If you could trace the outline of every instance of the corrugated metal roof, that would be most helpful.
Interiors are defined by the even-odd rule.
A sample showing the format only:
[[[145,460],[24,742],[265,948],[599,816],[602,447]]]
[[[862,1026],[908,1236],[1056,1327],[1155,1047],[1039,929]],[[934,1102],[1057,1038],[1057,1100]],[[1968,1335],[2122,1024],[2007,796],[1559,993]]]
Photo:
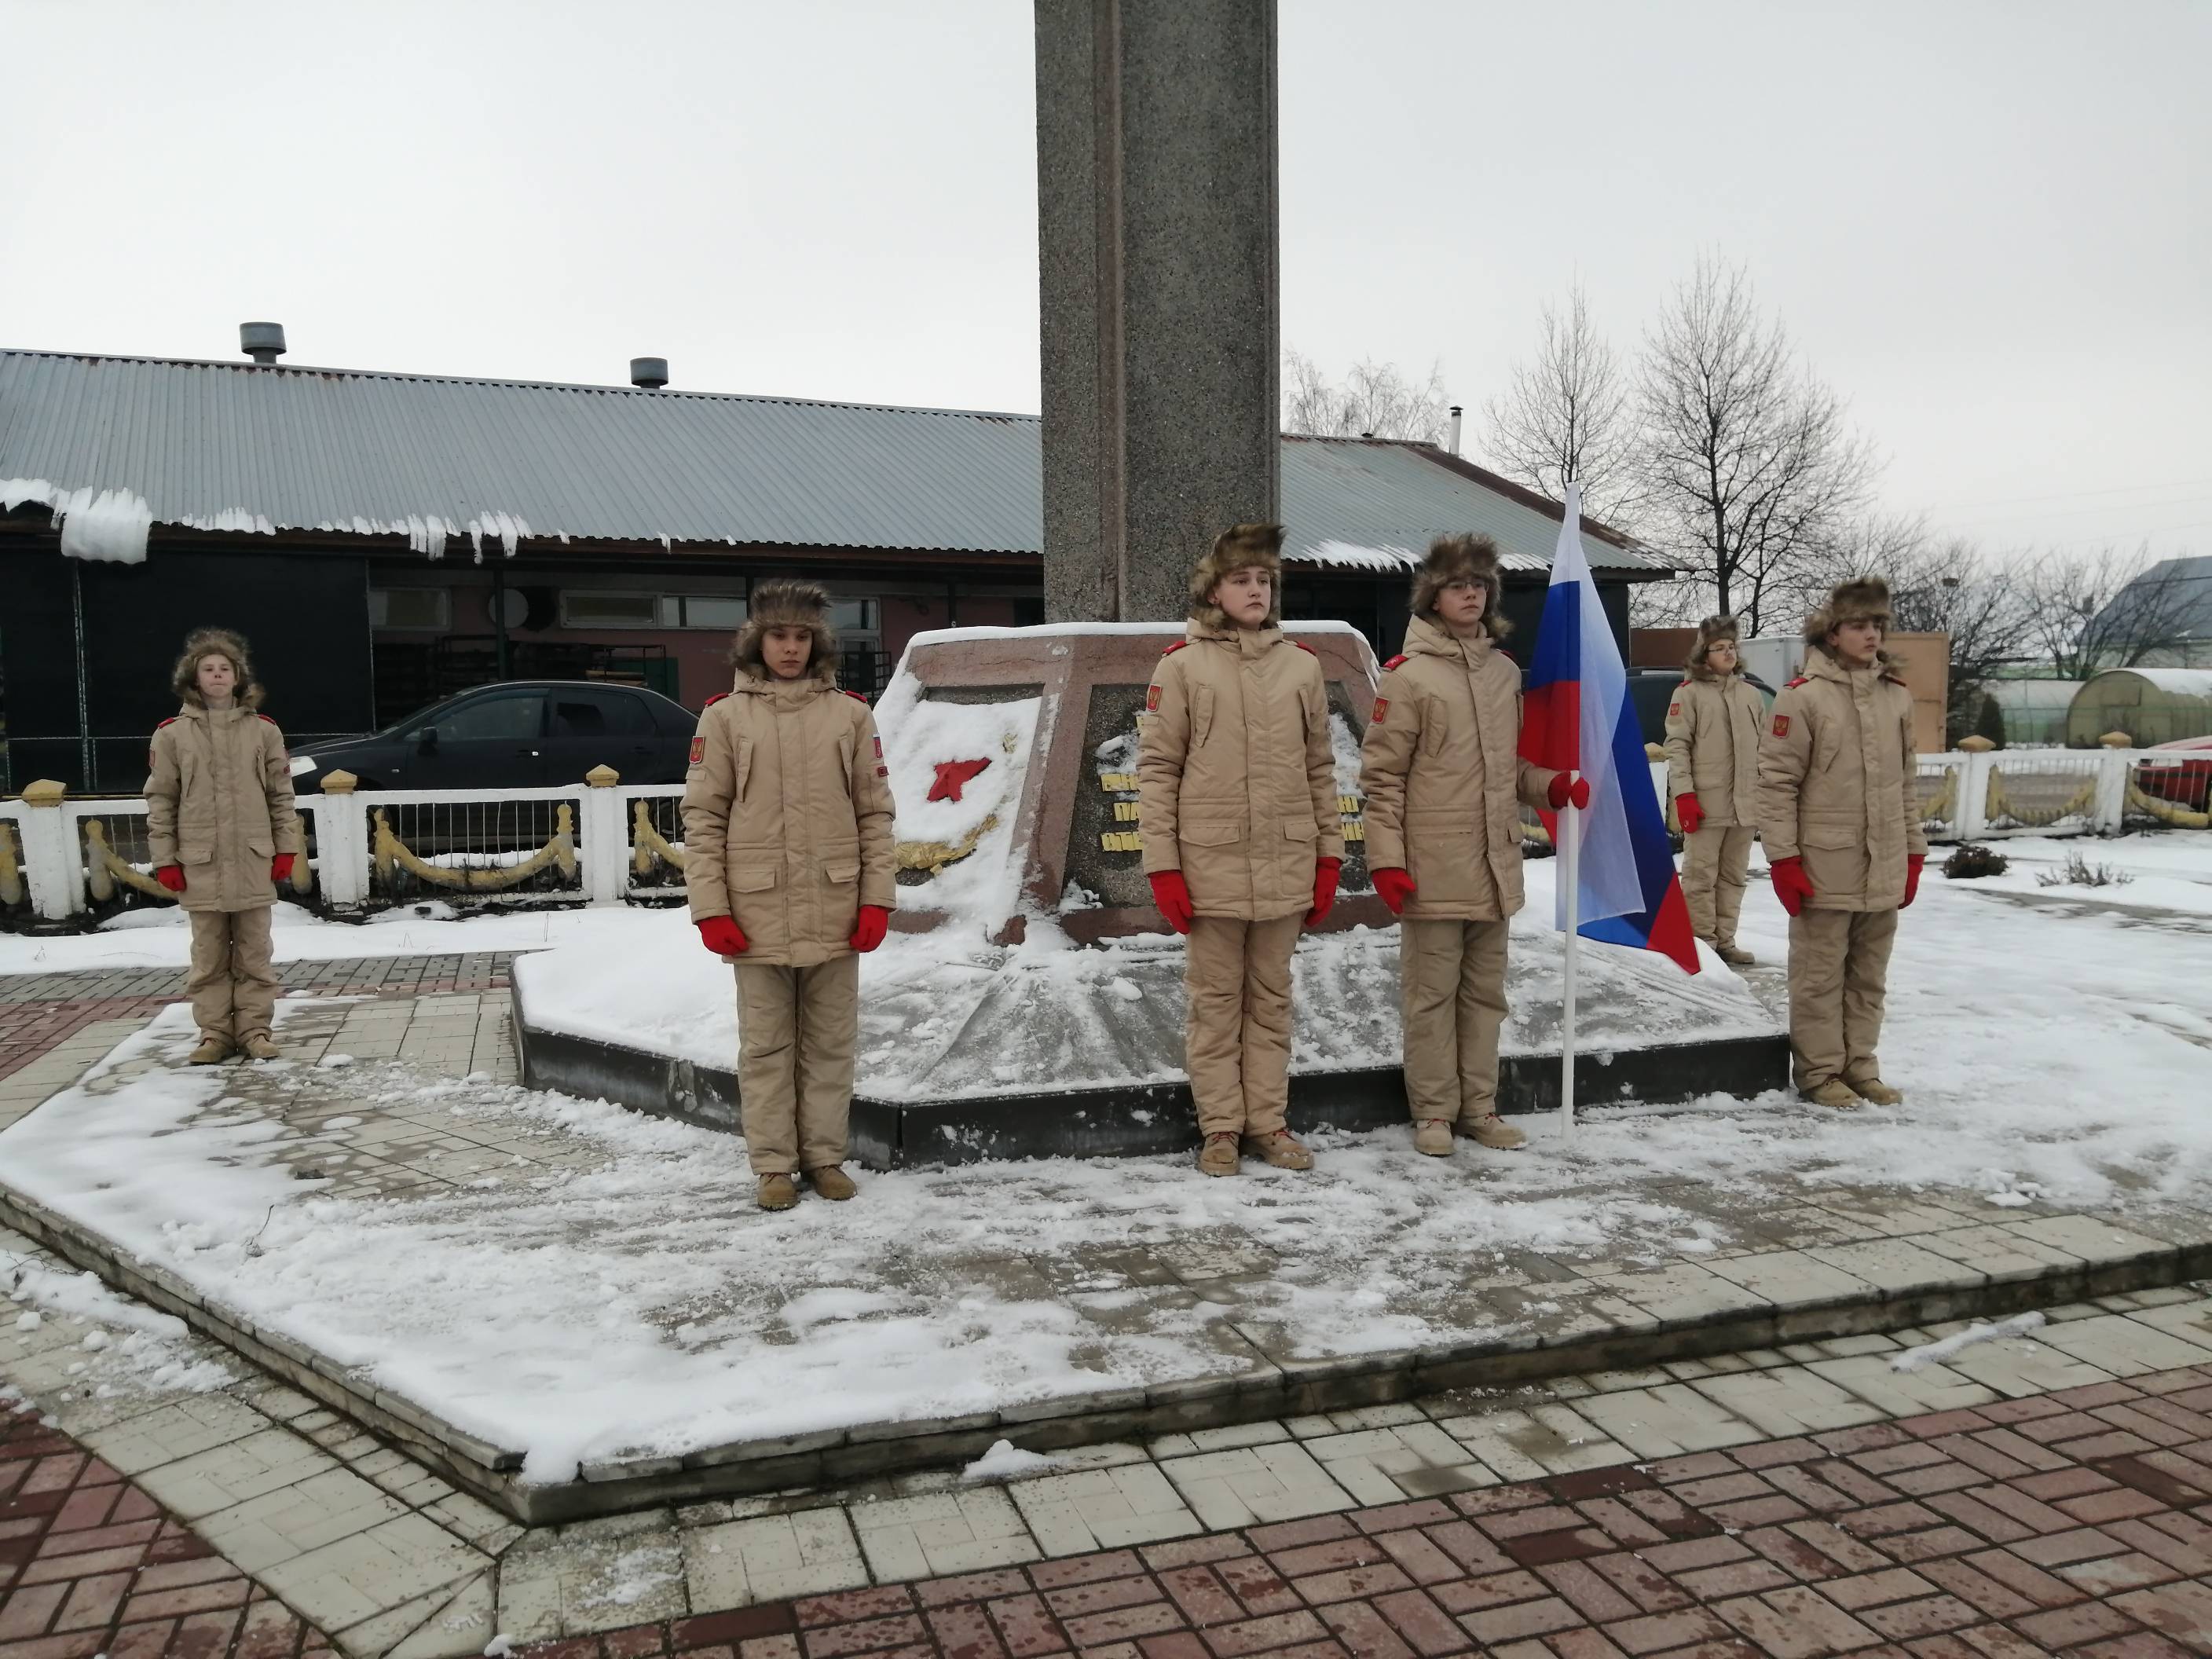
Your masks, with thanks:
[[[416,548],[437,553],[449,537],[514,544],[523,538],[1036,553],[1042,550],[1041,424],[1037,416],[837,404],[751,396],[421,376],[386,373],[0,350],[0,507],[33,498],[82,518],[81,550],[98,556],[103,516],[126,538],[143,523],[268,533],[287,529],[406,535]],[[1545,570],[1558,529],[1527,493],[1431,449],[1374,441],[1285,439],[1281,482],[1291,556],[1334,564],[1389,567],[1412,562],[1435,533],[1489,532],[1513,568]],[[1662,562],[1595,532],[1583,537],[1592,566],[1651,570]]]

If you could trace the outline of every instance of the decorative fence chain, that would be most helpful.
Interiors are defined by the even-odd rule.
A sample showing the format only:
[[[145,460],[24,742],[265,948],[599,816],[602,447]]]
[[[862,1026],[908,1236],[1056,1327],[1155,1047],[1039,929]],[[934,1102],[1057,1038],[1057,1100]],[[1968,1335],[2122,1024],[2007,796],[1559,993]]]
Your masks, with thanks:
[[[0,905],[13,907],[23,902],[26,890],[12,823],[0,820]]]
[[[1932,800],[1923,800],[1921,806],[1921,820],[1923,827],[1948,826],[1954,822],[1957,807],[1960,775],[1957,769],[1947,767],[1943,772],[1943,787]],[[1993,774],[1992,788],[1996,785]]]
[[[2084,778],[2080,788],[2057,808],[2028,807],[2013,799],[2005,790],[2003,769],[1993,767],[1990,773],[1984,803],[1986,821],[1992,825],[2006,822],[2030,827],[2045,827],[2069,817],[2091,816],[2094,809],[2099,781],[2094,772]]]
[[[2178,803],[2160,799],[2144,793],[2131,775],[2127,784],[2125,798],[2128,807],[2174,827],[2202,830],[2212,827],[2212,811],[2194,811]]]
[[[429,863],[409,848],[391,829],[383,807],[374,811],[374,868],[380,884],[389,888],[395,869],[403,869],[422,881],[438,886],[471,891],[496,891],[516,886],[556,865],[566,877],[574,878],[578,869],[572,806],[563,802],[556,810],[556,830],[550,841],[522,861],[499,868],[446,868]]]
[[[657,830],[647,799],[640,799],[634,802],[633,871],[639,877],[649,876],[655,860],[663,863],[681,872],[685,867],[685,852],[672,844]]]

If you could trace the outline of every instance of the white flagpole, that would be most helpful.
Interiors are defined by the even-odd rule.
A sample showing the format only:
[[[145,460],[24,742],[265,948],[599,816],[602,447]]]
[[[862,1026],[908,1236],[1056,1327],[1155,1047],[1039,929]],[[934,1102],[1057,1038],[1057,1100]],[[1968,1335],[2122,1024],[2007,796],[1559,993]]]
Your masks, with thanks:
[[[1565,884],[1565,918],[1563,986],[1561,1127],[1563,1138],[1571,1140],[1575,1132],[1575,1080],[1577,946],[1579,913],[1578,873],[1580,814],[1571,802],[1560,809],[1555,820],[1561,839],[1558,860],[1559,878]]]

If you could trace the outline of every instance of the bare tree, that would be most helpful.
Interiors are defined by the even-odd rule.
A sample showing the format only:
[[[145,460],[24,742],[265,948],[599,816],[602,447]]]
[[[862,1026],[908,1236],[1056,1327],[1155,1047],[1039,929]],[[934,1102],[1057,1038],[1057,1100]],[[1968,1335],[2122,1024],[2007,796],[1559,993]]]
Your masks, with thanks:
[[[1615,349],[1597,331],[1590,319],[1585,293],[1578,283],[1568,291],[1564,310],[1548,302],[1541,308],[1536,352],[1532,359],[1514,362],[1504,394],[1486,403],[1484,450],[1498,471],[1554,500],[1563,499],[1567,481],[1582,482],[1585,510],[1593,519],[1624,529],[1633,517],[1636,491],[1634,425],[1626,376]]]
[[[2203,577],[2193,575],[2187,559],[2152,560],[2147,542],[2129,554],[2110,546],[2081,555],[2051,551],[2028,565],[2022,578],[2031,600],[2038,653],[2049,658],[2055,678],[2081,680],[2106,669],[2154,665],[2154,658],[2184,652],[2191,642],[2193,615],[2207,603]]]
[[[1330,437],[1372,437],[1443,443],[1449,412],[1440,365],[1432,365],[1425,380],[1413,383],[1395,365],[1364,361],[1354,365],[1340,385],[1332,383],[1314,362],[1293,349],[1286,351],[1283,372],[1283,430],[1291,434]]]
[[[1744,270],[1704,257],[1647,334],[1637,389],[1643,495],[1638,529],[1708,591],[1717,609],[1743,616],[1747,634],[1759,632],[1768,611],[1802,591],[1802,568],[1868,502],[1877,467],[1870,443],[1849,428],[1844,400],[1796,361],[1783,325],[1762,316]]]

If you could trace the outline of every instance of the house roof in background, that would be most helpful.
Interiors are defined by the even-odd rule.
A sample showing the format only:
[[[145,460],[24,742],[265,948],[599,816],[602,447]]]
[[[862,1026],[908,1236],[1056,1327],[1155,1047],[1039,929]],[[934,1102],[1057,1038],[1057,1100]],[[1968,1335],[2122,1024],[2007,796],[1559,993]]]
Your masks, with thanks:
[[[41,501],[63,518],[64,550],[94,557],[143,557],[149,525],[271,535],[286,530],[398,536],[433,556],[464,539],[474,552],[534,538],[1037,554],[1042,550],[1041,422],[1036,416],[829,403],[782,398],[21,350],[0,350],[0,511]],[[1436,535],[1477,531],[1497,539],[1509,568],[1547,570],[1561,511],[1556,504],[1430,446],[1376,441],[1285,438],[1281,485],[1290,558],[1337,568],[1405,568]],[[1584,526],[1583,544],[1593,568],[1656,575],[1665,561],[1601,526]]]

